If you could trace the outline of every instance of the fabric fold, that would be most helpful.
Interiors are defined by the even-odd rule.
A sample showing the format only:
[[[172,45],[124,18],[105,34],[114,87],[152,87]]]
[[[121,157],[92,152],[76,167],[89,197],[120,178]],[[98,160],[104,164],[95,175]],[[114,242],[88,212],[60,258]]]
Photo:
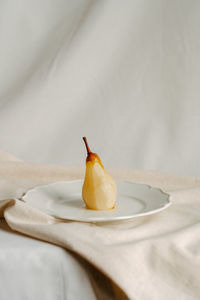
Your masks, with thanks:
[[[150,299],[168,299],[198,299],[200,282],[200,265],[199,258],[200,240],[196,237],[200,236],[200,179],[191,178],[154,172],[136,171],[129,171],[122,173],[122,177],[137,182],[156,185],[167,190],[171,190],[172,206],[157,214],[119,223],[101,224],[94,224],[59,220],[40,211],[19,200],[20,196],[29,189],[37,185],[59,180],[67,180],[81,176],[81,170],[79,169],[57,166],[49,166],[5,161],[0,164],[1,175],[0,182],[1,197],[0,204],[0,213],[5,219],[10,228],[26,235],[58,245],[74,252],[103,273],[113,284],[113,288],[116,292],[116,299]],[[120,172],[116,170],[116,177],[120,177]]]

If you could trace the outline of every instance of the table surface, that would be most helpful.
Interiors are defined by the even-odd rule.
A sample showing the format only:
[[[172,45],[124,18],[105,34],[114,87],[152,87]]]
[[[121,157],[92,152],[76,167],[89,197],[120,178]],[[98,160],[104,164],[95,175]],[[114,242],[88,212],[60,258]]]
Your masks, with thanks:
[[[11,231],[3,219],[0,219],[0,300],[9,300],[11,299],[20,300],[24,299],[29,300],[47,300],[68,299],[72,300],[83,299],[94,300],[96,297],[90,280],[87,273],[75,257],[69,252],[62,248],[55,245],[31,238],[21,234]]]

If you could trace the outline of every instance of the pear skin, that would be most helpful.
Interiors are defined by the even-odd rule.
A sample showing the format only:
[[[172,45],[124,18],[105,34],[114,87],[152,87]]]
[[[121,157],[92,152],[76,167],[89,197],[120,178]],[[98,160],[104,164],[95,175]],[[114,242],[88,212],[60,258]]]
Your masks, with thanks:
[[[115,203],[117,195],[117,188],[115,182],[112,178],[107,172],[104,168],[99,157],[96,153],[92,153],[88,145],[86,137],[83,137],[86,147],[87,151],[86,166],[85,176],[83,185],[82,190],[82,197],[87,207],[87,208],[97,210],[109,210],[114,208]]]

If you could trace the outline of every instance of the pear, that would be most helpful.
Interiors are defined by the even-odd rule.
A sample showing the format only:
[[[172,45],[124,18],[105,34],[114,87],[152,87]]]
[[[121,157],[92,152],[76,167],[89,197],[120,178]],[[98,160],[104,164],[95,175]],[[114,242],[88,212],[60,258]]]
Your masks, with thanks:
[[[116,185],[114,181],[104,168],[99,157],[96,153],[92,153],[88,145],[86,137],[83,137],[87,151],[86,165],[86,169],[84,181],[82,189],[82,196],[87,208],[97,210],[108,210],[114,208],[115,200],[116,202],[117,190]]]

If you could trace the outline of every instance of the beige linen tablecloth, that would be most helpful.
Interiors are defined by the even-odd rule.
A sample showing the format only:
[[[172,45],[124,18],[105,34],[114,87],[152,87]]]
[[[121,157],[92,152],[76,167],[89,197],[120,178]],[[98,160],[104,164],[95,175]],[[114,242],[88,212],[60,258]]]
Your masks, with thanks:
[[[69,167],[50,165],[33,164],[16,161],[14,157],[0,153],[0,214],[12,229],[30,236],[59,245],[76,253],[100,271],[111,280],[113,296],[117,299],[156,300],[174,300],[179,299],[183,300],[200,299],[200,179],[193,178],[148,171],[136,171],[110,170],[116,178],[126,179],[139,183],[144,183],[161,188],[171,194],[172,205],[167,209],[157,214],[117,224],[94,224],[74,222],[63,222],[34,209],[17,199],[28,189],[37,185],[55,181],[82,178],[84,173],[83,169]],[[101,282],[99,282],[99,293],[101,293]]]

